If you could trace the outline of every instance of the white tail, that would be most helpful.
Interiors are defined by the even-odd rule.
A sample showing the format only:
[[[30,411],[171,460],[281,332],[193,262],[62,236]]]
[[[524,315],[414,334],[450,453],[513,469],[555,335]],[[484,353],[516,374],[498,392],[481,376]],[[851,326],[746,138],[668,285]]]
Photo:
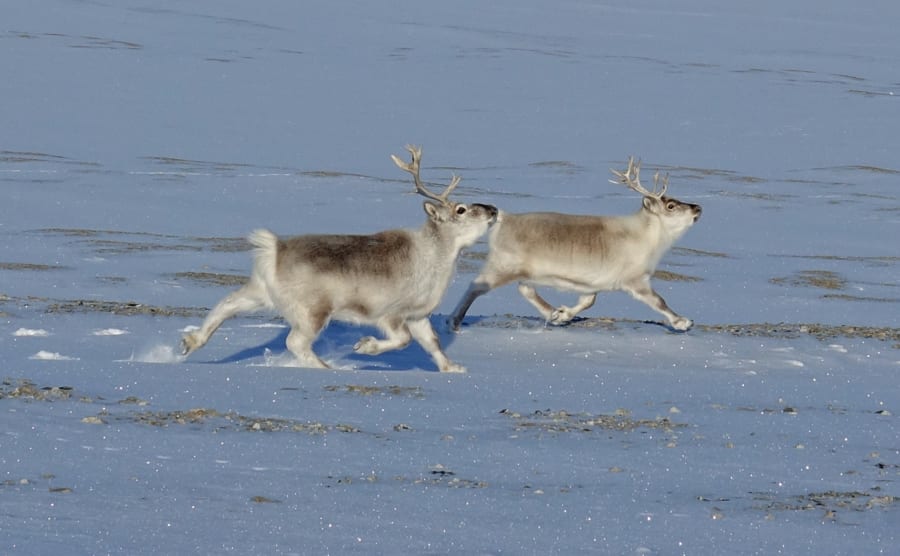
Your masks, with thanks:
[[[248,238],[254,249],[255,260],[250,280],[245,286],[227,296],[212,309],[198,330],[185,334],[182,339],[183,354],[187,355],[203,346],[223,321],[240,313],[275,308],[291,326],[286,345],[302,366],[328,367],[312,350],[313,342],[331,319],[376,325],[385,335],[385,339],[364,336],[354,347],[355,352],[372,355],[403,347],[415,338],[431,356],[441,371],[462,372],[464,368],[451,362],[443,352],[429,319],[449,284],[460,250],[476,241],[496,219],[498,210],[490,205],[453,203],[448,197],[458,179],[454,179],[442,195],[435,195],[419,186],[418,165],[421,150],[411,148],[418,192],[440,203],[425,202],[424,208],[429,218],[419,230],[390,230],[370,235],[307,235],[281,239],[268,230],[255,230]]]
[[[655,179],[657,187],[651,192],[640,185],[639,165],[632,156],[625,171],[612,171],[619,179],[612,183],[623,183],[643,196],[641,210],[629,216],[586,216],[550,213],[501,214],[490,235],[489,255],[480,275],[472,282],[450,318],[450,327],[457,329],[474,300],[493,289],[511,282],[519,282],[519,292],[552,324],[567,323],[580,312],[592,306],[599,291],[623,290],[666,317],[669,325],[676,330],[687,330],[693,323],[670,309],[663,298],[651,288],[650,279],[663,254],[700,218],[701,207],[665,196],[669,177],[663,178],[661,188],[658,173]],[[574,306],[553,307],[536,292],[535,286],[549,286],[582,294]]]
[[[254,263],[251,277],[251,281],[256,281],[268,288],[272,288],[275,280],[275,272],[277,260],[278,244],[278,237],[271,231],[264,229],[258,229],[251,232],[247,238],[248,242],[253,246]],[[264,306],[269,307],[272,305],[271,300]]]
[[[248,240],[256,249],[256,253],[259,255],[274,255],[277,247],[278,238],[275,234],[268,230],[264,229],[258,229],[251,232],[248,236]]]

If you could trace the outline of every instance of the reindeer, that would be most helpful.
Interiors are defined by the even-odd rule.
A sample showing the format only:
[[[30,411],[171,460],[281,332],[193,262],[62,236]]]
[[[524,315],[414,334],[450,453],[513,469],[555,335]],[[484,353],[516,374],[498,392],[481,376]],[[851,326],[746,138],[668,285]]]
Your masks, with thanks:
[[[495,288],[516,281],[520,292],[550,324],[564,324],[593,305],[598,292],[621,290],[665,316],[672,329],[685,332],[693,325],[692,321],[675,313],[651,286],[650,279],[662,256],[700,218],[702,207],[665,196],[668,185],[668,175],[660,180],[658,171],[654,177],[654,191],[648,191],[639,183],[640,162],[631,157],[624,172],[611,170],[618,179],[609,182],[625,185],[643,196],[642,208],[637,212],[626,216],[584,216],[544,212],[516,214],[501,213],[489,236],[489,255],[480,274],[470,285],[449,319],[450,328],[457,331],[471,304],[480,296]],[[582,294],[574,306],[553,307],[535,291],[535,286],[549,286]]]
[[[460,251],[475,242],[496,221],[498,210],[492,205],[455,203],[448,198],[461,179],[456,175],[440,195],[426,189],[419,176],[421,148],[406,146],[413,159],[408,164],[392,154],[393,162],[413,176],[416,192],[430,200],[423,203],[428,220],[419,230],[391,230],[369,235],[305,235],[282,240],[268,230],[255,230],[247,238],[255,248],[252,275],[246,285],[222,299],[209,313],[199,329],[186,333],[182,340],[182,355],[186,356],[203,346],[223,322],[237,314],[273,308],[292,326],[285,344],[302,367],[329,368],[312,350],[312,344],[330,319],[376,325],[387,338],[379,340],[371,336],[361,338],[353,348],[357,353],[373,355],[407,346],[414,337],[429,354],[441,372],[465,372],[465,368],[450,361],[442,349],[428,317],[443,296],[451,278]]]

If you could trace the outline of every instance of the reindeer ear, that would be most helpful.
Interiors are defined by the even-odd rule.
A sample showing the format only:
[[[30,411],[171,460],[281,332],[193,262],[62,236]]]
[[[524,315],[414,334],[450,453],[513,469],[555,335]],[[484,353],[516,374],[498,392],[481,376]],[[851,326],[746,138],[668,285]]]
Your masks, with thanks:
[[[652,207],[653,201],[651,198],[647,197],[643,197],[643,206],[646,210],[651,211],[652,211]]]
[[[440,206],[430,202],[425,202],[423,206],[427,215],[434,221],[438,222],[443,221],[445,217],[441,210]]]

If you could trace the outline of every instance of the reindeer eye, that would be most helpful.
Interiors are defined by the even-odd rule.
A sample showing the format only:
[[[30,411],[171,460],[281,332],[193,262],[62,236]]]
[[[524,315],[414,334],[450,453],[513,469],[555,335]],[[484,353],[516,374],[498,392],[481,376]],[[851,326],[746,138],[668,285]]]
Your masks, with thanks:
[[[466,208],[466,207],[461,205],[456,208],[456,214],[461,215],[465,213],[467,209]]]
[[[667,210],[671,211],[675,209],[676,208],[676,204],[672,201],[669,201],[666,206],[667,208]]]

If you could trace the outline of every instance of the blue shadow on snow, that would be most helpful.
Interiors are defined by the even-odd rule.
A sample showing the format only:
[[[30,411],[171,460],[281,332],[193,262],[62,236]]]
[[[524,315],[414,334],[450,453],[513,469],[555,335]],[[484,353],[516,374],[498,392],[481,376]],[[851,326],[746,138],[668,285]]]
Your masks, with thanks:
[[[334,320],[322,332],[312,348],[319,356],[327,359],[331,356],[355,363],[358,370],[368,370],[391,371],[420,369],[437,371],[436,366],[428,353],[414,340],[404,349],[385,352],[375,356],[354,353],[353,346],[363,336],[385,337],[377,328],[370,326],[359,326]],[[212,362],[216,364],[236,363],[252,359],[264,357],[267,351],[273,354],[279,354],[286,351],[286,339],[291,329],[285,328],[280,330],[279,334],[264,344],[247,348]],[[442,347],[445,351],[455,340],[455,334],[449,331],[446,322],[447,317],[443,315],[432,315],[430,319],[433,327],[439,338]]]

